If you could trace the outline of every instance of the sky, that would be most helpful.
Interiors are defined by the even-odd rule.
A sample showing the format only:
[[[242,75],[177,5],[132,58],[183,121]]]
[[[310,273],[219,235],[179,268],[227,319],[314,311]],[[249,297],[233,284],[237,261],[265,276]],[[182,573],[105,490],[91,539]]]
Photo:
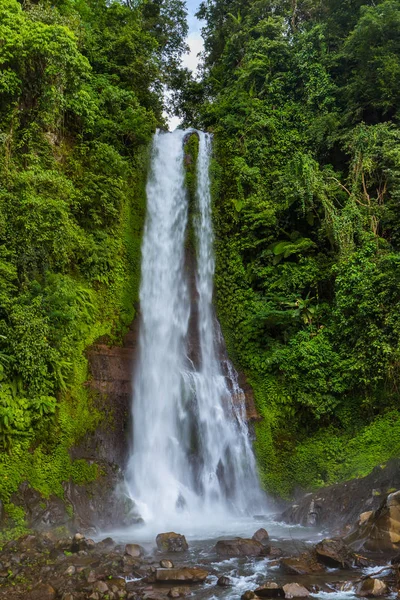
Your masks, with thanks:
[[[192,71],[196,70],[199,60],[197,55],[202,51],[204,46],[202,37],[201,36],[201,31],[202,23],[194,16],[200,4],[200,0],[186,0],[188,15],[188,21],[189,31],[187,39],[187,43],[190,49],[189,53],[184,55],[182,62],[183,66],[186,67]],[[180,121],[179,117],[171,117],[168,119],[169,129],[172,131],[179,125]]]

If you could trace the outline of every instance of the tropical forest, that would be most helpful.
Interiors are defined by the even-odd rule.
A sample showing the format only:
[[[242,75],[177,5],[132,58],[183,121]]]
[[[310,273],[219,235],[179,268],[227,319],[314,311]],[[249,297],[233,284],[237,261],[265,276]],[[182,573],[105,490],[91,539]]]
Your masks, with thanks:
[[[400,0],[0,0],[0,600],[164,600],[186,596],[202,600],[312,597],[327,600],[351,600],[361,597],[400,598]]]

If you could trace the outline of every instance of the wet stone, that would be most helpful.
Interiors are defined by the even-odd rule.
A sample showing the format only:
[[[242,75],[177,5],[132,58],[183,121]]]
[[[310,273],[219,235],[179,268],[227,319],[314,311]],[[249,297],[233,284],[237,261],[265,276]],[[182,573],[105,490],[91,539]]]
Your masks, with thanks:
[[[261,543],[264,547],[269,545],[269,535],[267,531],[263,528],[261,528],[256,531],[252,537],[252,539],[257,541]]]
[[[174,587],[170,589],[167,595],[170,598],[178,598],[186,596],[190,594],[190,588],[187,586],[181,586],[177,587]]]
[[[174,532],[165,532],[157,535],[156,542],[158,549],[165,552],[180,552],[188,550],[188,545],[184,535],[178,534]]]
[[[136,544],[127,544],[125,547],[125,554],[132,557],[133,558],[140,558],[145,555],[144,554],[144,550],[140,545]]]
[[[172,561],[164,559],[160,561],[160,566],[163,568],[168,568],[166,569],[174,568],[174,565]]]
[[[284,597],[285,595],[282,587],[275,582],[268,582],[255,590],[255,594],[259,597],[264,598],[275,598]]]
[[[387,586],[385,582],[379,579],[367,578],[358,585],[356,590],[356,594],[362,597],[379,597],[383,596],[387,594],[388,590]]]
[[[225,587],[227,586],[231,586],[232,584],[232,583],[231,579],[227,576],[220,576],[217,582],[217,586]]]
[[[237,538],[234,539],[218,541],[215,547],[216,553],[220,556],[230,557],[243,556],[260,556],[265,555],[266,549],[260,542],[253,539]]]
[[[259,587],[254,591],[258,598],[284,598],[285,594],[282,587],[273,581],[269,581]]]
[[[155,578],[157,582],[180,582],[182,581],[190,583],[195,583],[202,582],[206,579],[208,575],[208,571],[204,569],[196,567],[191,568],[187,567],[182,568],[156,569]]]
[[[283,586],[283,590],[284,592],[285,598],[289,599],[294,598],[306,597],[310,596],[310,593],[308,589],[301,585],[297,583],[290,583]]]

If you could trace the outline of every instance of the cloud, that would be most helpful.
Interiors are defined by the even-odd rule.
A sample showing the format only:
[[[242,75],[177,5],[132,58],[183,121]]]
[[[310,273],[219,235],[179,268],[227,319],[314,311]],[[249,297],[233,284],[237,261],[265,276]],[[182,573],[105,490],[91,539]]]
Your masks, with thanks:
[[[182,61],[183,66],[189,69],[194,72],[197,68],[199,63],[199,59],[198,54],[203,51],[204,47],[204,42],[199,31],[190,33],[187,39],[188,44],[190,49],[189,53],[184,55]]]

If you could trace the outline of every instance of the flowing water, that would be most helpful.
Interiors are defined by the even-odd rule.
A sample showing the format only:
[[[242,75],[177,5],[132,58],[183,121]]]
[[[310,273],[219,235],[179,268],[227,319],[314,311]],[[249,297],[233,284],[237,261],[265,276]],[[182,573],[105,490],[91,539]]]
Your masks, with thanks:
[[[250,438],[245,418],[244,395],[237,383],[237,375],[222,351],[223,343],[212,305],[214,264],[209,171],[212,142],[210,135],[199,132],[196,205],[192,215],[188,211],[189,200],[185,186],[184,145],[186,136],[194,131],[177,131],[170,133],[157,133],[153,141],[151,168],[147,186],[147,212],[142,249],[142,274],[140,294],[141,315],[139,356],[134,375],[133,412],[133,446],[126,477],[129,493],[147,527],[157,532],[177,526],[182,530],[186,526],[211,529],[214,525],[266,511],[265,498],[260,490]],[[196,259],[190,261],[187,237],[190,223],[195,233]],[[197,341],[196,359],[190,356],[189,340],[194,328]]]
[[[140,542],[148,553],[148,564],[157,565],[159,560],[169,556],[155,549],[155,538],[158,533],[174,530],[185,535],[189,544],[189,551],[168,557],[181,566],[204,566],[210,574],[205,583],[192,587],[192,596],[199,600],[240,600],[243,593],[271,580],[283,584],[295,580],[312,589],[320,589],[313,596],[322,600],[354,600],[354,585],[346,583],[347,592],[336,592],[338,581],[354,581],[363,574],[359,570],[341,571],[329,569],[321,574],[299,576],[285,575],[279,568],[279,563],[271,557],[223,559],[216,554],[215,541],[236,536],[249,538],[261,526],[269,531],[271,543],[289,557],[310,547],[327,534],[316,529],[289,525],[274,518],[260,489],[245,414],[244,395],[237,382],[237,375],[225,352],[223,340],[213,309],[214,262],[209,173],[212,139],[199,131],[199,153],[197,167],[197,192],[189,213],[189,198],[185,187],[184,142],[191,130],[156,134],[153,142],[151,168],[147,186],[147,214],[142,248],[141,315],[139,354],[134,374],[133,413],[133,445],[126,476],[126,487],[144,523],[111,533],[120,542]],[[221,575],[229,576],[231,585],[225,588],[215,584]],[[146,586],[146,580],[135,574],[133,584]],[[160,584],[157,589],[167,592],[170,586]],[[195,240],[195,253],[189,241],[193,236]],[[195,235],[188,238],[190,227]]]

